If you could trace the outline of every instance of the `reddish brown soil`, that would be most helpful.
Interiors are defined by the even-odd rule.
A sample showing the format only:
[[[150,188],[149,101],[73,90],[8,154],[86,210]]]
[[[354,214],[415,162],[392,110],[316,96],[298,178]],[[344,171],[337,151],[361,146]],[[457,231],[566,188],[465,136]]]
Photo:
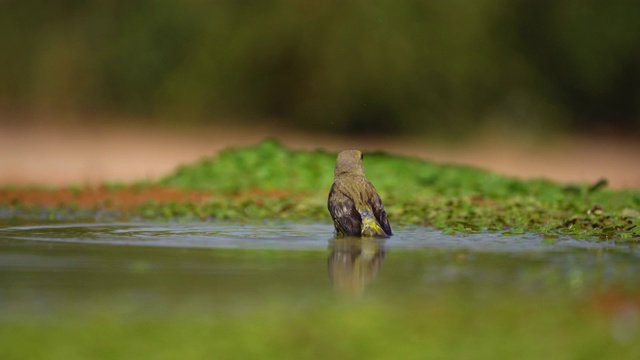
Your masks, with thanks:
[[[155,187],[142,189],[130,188],[111,190],[104,187],[88,187],[78,190],[61,189],[53,190],[31,189],[26,188],[7,190],[0,190],[0,204],[13,204],[36,205],[50,207],[74,204],[82,208],[92,208],[98,206],[109,208],[128,209],[151,201],[159,203],[174,202],[203,202],[211,197],[211,193],[191,191],[184,191],[176,189]]]
[[[98,207],[124,210],[128,210],[148,202],[161,203],[168,203],[172,202],[179,203],[202,203],[212,199],[219,195],[204,191],[190,191],[172,188],[155,187],[145,188],[128,187],[117,189],[110,189],[103,186],[95,187],[88,186],[78,189],[61,188],[57,189],[24,188],[6,189],[0,189],[0,205],[10,205],[14,204],[33,205],[48,207],[75,205],[81,208],[89,209]],[[246,199],[255,199],[259,202],[265,199],[274,198],[283,198],[302,195],[303,194],[284,191],[267,191],[260,188],[230,195],[234,201],[242,201]]]

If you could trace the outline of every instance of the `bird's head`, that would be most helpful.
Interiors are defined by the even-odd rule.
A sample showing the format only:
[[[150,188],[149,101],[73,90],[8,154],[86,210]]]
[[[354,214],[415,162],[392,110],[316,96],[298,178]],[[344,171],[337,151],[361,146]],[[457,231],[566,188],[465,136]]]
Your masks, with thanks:
[[[355,175],[365,176],[362,162],[363,156],[362,152],[358,150],[346,150],[339,153],[337,159],[334,174],[335,177],[346,174]]]

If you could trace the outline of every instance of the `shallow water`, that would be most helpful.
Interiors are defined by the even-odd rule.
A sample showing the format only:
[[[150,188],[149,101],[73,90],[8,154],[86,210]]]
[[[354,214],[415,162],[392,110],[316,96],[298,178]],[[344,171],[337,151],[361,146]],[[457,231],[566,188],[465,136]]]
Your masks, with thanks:
[[[321,224],[271,223],[260,224],[196,223],[82,223],[18,226],[0,228],[0,237],[5,239],[90,244],[148,246],[191,248],[253,249],[286,250],[326,250],[333,239],[333,228],[329,225]],[[401,250],[440,249],[458,250],[463,249],[482,252],[530,252],[587,249],[629,249],[629,245],[617,245],[613,242],[576,240],[567,237],[556,241],[550,242],[538,235],[528,234],[514,236],[497,233],[479,233],[446,235],[439,231],[420,227],[406,227],[398,230],[391,239],[375,241],[386,248]]]
[[[513,349],[533,347],[532,355],[541,355],[535,345],[546,341],[566,343],[565,353],[574,356],[585,346],[626,356],[638,354],[639,322],[640,251],[630,245],[562,239],[551,242],[537,235],[466,234],[446,235],[434,230],[417,227],[395,228],[396,235],[389,239],[332,239],[332,226],[325,224],[266,223],[261,224],[195,223],[74,223],[0,227],[0,358],[54,358],[29,346],[45,338],[66,350],[60,358],[90,358],[96,347],[105,346],[99,339],[104,337],[127,343],[131,340],[121,329],[137,327],[148,342],[147,355],[163,349],[156,342],[180,338],[181,334],[199,334],[203,325],[218,341],[190,344],[208,355],[209,346],[227,344],[230,354],[248,356],[247,343],[282,349],[275,353],[256,352],[257,357],[277,357],[309,347],[340,357],[358,357],[371,351],[378,355],[391,348],[422,354],[420,342],[406,342],[415,337],[429,337],[435,354],[453,355],[445,345],[473,337],[481,344],[514,356]],[[351,347],[355,340],[323,339],[337,326],[368,344],[365,349]],[[78,344],[67,339],[85,333],[96,335]],[[473,347],[460,355],[493,358],[494,353],[479,356]],[[399,337],[382,350],[368,343],[387,341]],[[118,358],[124,355],[111,348],[104,358]],[[149,321],[156,323],[158,331],[142,331]]]

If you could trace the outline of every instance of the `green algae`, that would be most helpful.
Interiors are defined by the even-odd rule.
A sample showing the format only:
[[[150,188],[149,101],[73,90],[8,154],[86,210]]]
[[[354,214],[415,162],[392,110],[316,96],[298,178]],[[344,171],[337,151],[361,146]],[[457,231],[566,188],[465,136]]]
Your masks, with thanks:
[[[580,238],[623,241],[640,241],[640,192],[636,190],[608,190],[604,179],[594,184],[562,184],[542,179],[522,180],[471,167],[436,163],[419,159],[377,152],[364,154],[365,171],[383,199],[392,225],[416,225],[437,227],[446,233],[491,231],[512,234],[528,232],[543,234],[548,238],[564,235]],[[184,165],[153,183],[135,182],[136,188],[159,186],[211,192],[212,196],[208,200],[199,202],[147,202],[137,207],[130,216],[152,219],[204,220],[219,219],[238,221],[252,221],[264,219],[330,221],[326,205],[327,195],[333,180],[333,170],[336,154],[319,151],[291,151],[271,139],[254,146],[243,148],[230,148],[213,157],[203,159],[194,164]],[[62,206],[52,209],[37,209],[19,204],[6,204],[3,213],[13,216],[45,212],[51,221],[79,211],[71,206]],[[107,184],[106,188],[116,192],[122,184]],[[110,214],[96,207],[95,212]]]
[[[620,241],[638,241],[640,237],[640,192],[631,190],[619,191],[608,190],[604,179],[594,184],[575,184],[565,185],[541,179],[521,180],[471,167],[438,164],[423,160],[380,153],[365,154],[365,169],[368,177],[375,185],[384,201],[392,224],[412,224],[437,227],[448,233],[459,232],[502,231],[509,233],[535,232],[549,236],[566,235],[582,238],[614,239]],[[323,152],[289,151],[274,141],[266,141],[256,146],[225,150],[215,157],[203,160],[195,164],[183,166],[160,180],[160,184],[188,189],[208,190],[218,193],[236,194],[255,189],[286,191],[289,195],[275,199],[251,197],[240,202],[222,196],[204,204],[190,204],[194,208],[185,212],[185,205],[144,206],[147,214],[163,215],[206,214],[226,219],[279,218],[298,220],[312,218],[327,219],[326,197],[333,179],[334,154]]]

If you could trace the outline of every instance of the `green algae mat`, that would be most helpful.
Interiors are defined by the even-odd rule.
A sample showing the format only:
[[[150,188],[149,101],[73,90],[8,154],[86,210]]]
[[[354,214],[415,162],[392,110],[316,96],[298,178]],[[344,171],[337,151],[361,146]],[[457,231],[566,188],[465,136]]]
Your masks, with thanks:
[[[446,232],[505,231],[512,233],[534,232],[549,236],[568,235],[576,237],[637,241],[640,237],[640,191],[611,191],[606,189],[606,179],[594,184],[565,185],[543,180],[524,181],[469,167],[437,164],[421,160],[378,153],[365,155],[364,164],[367,177],[376,187],[384,202],[392,224],[409,224],[433,226]],[[250,198],[237,205],[227,199],[195,207],[195,212],[233,219],[251,218],[322,219],[327,218],[326,197],[332,183],[335,154],[287,151],[275,141],[267,141],[253,148],[227,150],[216,157],[183,167],[160,180],[160,184],[188,189],[209,190],[218,193],[240,193],[256,189],[271,191],[284,191],[290,195],[274,199]],[[168,215],[185,213],[183,209],[166,207],[161,210]],[[150,215],[154,208],[146,208]]]
[[[608,190],[604,179],[594,184],[561,184],[540,179],[525,181],[470,167],[437,164],[432,162],[380,153],[366,153],[364,161],[365,171],[383,199],[392,225],[416,225],[434,227],[447,233],[466,232],[502,232],[508,234],[535,233],[545,235],[550,241],[564,235],[579,238],[638,242],[640,238],[640,190]],[[184,196],[162,201],[152,198],[126,210],[129,216],[151,219],[259,221],[264,220],[331,221],[325,204],[332,181],[336,154],[287,150],[276,141],[268,140],[252,147],[228,149],[211,158],[185,165],[156,181],[131,184],[106,184],[106,190],[116,193],[124,188],[140,191],[150,188],[168,188],[209,194],[197,200]],[[5,218],[35,215],[56,219],[75,214],[82,217],[94,216],[76,204],[60,204],[46,208],[30,206],[15,200],[2,203],[0,216]],[[98,204],[88,209],[101,214],[106,212]]]
[[[578,238],[624,241],[638,241],[640,237],[640,190],[613,191],[606,188],[606,178],[594,184],[561,184],[539,179],[525,181],[470,167],[437,164],[432,162],[380,153],[366,153],[364,161],[367,177],[376,187],[385,204],[392,225],[415,225],[436,227],[446,233],[496,231],[516,234],[528,232],[543,234],[550,240],[565,235]],[[326,206],[327,194],[332,183],[335,153],[290,151],[275,141],[267,140],[253,147],[228,149],[213,157],[180,167],[174,172],[156,181],[125,185],[109,184],[106,188],[115,193],[122,188],[144,189],[154,187],[181,189],[187,193],[196,191],[210,195],[198,200],[174,198],[169,201],[149,200],[127,210],[129,216],[153,219],[260,221],[267,220],[330,221]],[[0,206],[3,218],[36,215],[56,219],[76,212],[82,217],[92,216],[91,212],[81,212],[76,204],[60,204],[46,208],[23,205],[17,200]],[[105,213],[99,206],[93,206],[93,210]]]

